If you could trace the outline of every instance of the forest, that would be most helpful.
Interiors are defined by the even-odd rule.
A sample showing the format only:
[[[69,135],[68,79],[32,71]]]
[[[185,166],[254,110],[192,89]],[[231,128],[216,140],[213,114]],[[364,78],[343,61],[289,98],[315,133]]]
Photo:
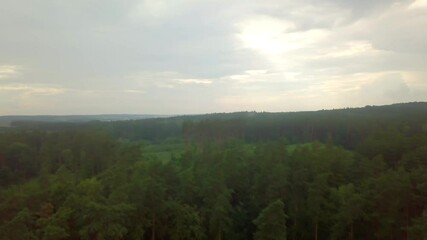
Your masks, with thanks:
[[[334,239],[427,240],[427,103],[415,102],[382,106],[285,113],[252,112],[220,113],[120,121],[50,122],[20,120],[0,129],[0,240],[21,239],[59,240],[64,239],[124,239],[181,240],[195,239],[208,240],[277,240]]]

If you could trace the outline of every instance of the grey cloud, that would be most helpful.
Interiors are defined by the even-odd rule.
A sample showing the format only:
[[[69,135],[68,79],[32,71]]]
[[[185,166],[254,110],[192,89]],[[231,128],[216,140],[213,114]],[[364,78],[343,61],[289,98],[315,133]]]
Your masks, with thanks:
[[[295,109],[296,105],[284,108],[281,102],[286,96],[301,99],[311,99],[320,86],[330,79],[343,82],[334,87],[345,85],[346,77],[359,74],[374,75],[389,72],[425,72],[427,34],[421,30],[427,23],[425,9],[407,9],[411,1],[380,0],[376,1],[325,0],[281,1],[277,0],[253,1],[131,0],[127,1],[109,0],[78,0],[74,1],[31,0],[27,1],[5,1],[0,10],[0,53],[0,99],[3,104],[0,113],[112,113],[116,112],[151,113],[190,113],[229,110],[242,110],[231,101],[243,101],[253,95],[255,99],[270,99],[262,104],[257,104],[251,99],[253,106],[264,107],[273,110]],[[283,45],[302,42],[299,48],[271,54],[247,46],[237,37],[242,23],[260,16],[267,16],[296,26],[288,32],[295,35],[289,37],[286,32],[274,33],[272,39]],[[13,91],[6,83],[21,86],[48,86],[66,90],[53,95],[26,95],[21,91]],[[378,86],[395,86],[380,97],[374,94],[366,98],[374,103],[388,96],[389,100],[400,100],[395,96],[405,94],[396,90],[403,87],[398,80],[378,81]],[[373,48],[359,54],[348,54],[351,42],[365,42]],[[232,76],[248,74],[248,70],[266,70],[263,74],[247,76],[247,82],[231,80]],[[407,100],[422,98],[422,93],[415,94],[413,82],[404,79],[404,83],[410,90]],[[325,97],[324,101],[311,104],[312,108],[334,106],[336,98]],[[3,66],[19,66],[18,74],[12,74]],[[311,30],[325,32],[325,38],[306,33]],[[186,84],[179,83],[178,79],[187,79]],[[311,105],[308,100],[304,104],[307,110]],[[399,3],[402,9],[392,7]],[[371,87],[365,87],[366,92],[370,92]],[[418,80],[417,86],[422,85],[422,80]],[[205,81],[211,84],[196,84]],[[260,44],[268,45],[268,41]]]
[[[371,38],[375,46],[381,49],[400,53],[413,54],[424,54],[425,49],[427,49],[427,32],[422,30],[427,24],[427,20],[426,9],[420,11],[418,10],[411,10],[403,11],[399,8],[394,10],[394,12],[385,16],[372,27]]]
[[[145,24],[144,19],[130,19],[130,13],[139,3],[135,1],[128,1],[124,4],[117,1],[79,1],[67,2],[47,1],[39,5],[30,0],[29,4],[22,4],[12,3],[4,11],[2,28],[7,30],[1,48],[3,55],[0,60],[20,63],[32,66],[58,76],[54,79],[46,79],[42,81],[61,82],[77,85],[86,81],[73,81],[73,79],[85,78],[93,81],[114,82],[117,78],[130,72],[135,72],[144,70],[159,71],[177,71],[196,74],[202,77],[226,75],[237,71],[246,69],[248,65],[246,59],[256,57],[249,51],[235,49],[235,43],[232,34],[234,30],[229,17],[223,16],[209,5],[202,4],[188,7],[185,14],[161,21],[158,25],[152,26]],[[35,75],[36,81],[40,81],[41,76]],[[18,21],[18,26],[9,23]]]

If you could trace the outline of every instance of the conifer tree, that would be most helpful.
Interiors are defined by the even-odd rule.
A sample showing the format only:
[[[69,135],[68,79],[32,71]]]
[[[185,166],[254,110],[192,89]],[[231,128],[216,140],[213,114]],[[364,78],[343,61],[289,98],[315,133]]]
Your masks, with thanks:
[[[262,210],[258,217],[254,220],[254,224],[258,227],[254,237],[255,240],[287,240],[286,222],[287,216],[284,211],[284,203],[280,200],[276,200],[268,205],[267,207]]]

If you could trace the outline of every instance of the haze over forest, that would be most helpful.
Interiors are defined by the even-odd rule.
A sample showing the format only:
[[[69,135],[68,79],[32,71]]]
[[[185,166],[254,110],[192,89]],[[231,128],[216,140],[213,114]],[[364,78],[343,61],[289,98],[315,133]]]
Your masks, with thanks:
[[[109,0],[103,1],[31,1],[2,1],[0,12],[0,115],[41,114],[184,114],[243,111],[283,111],[312,110],[418,101],[425,101],[427,94],[427,74],[425,66],[427,58],[427,0],[380,0],[376,1],[322,0],[285,1],[281,0],[251,1],[138,0],[122,1]]]

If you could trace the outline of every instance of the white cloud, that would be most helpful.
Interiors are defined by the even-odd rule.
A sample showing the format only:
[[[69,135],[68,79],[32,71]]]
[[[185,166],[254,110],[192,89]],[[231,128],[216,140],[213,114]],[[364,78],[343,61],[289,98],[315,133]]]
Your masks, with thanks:
[[[289,71],[275,71],[264,69],[257,69],[253,70],[248,70],[243,72],[243,73],[232,75],[222,77],[221,80],[233,83],[248,85],[249,84],[260,84],[283,83],[283,84],[291,82],[300,81],[299,77],[301,73]]]
[[[126,82],[130,83],[128,87],[125,91],[131,93],[139,93],[153,91],[157,89],[173,89],[179,86],[184,87],[189,87],[192,85],[210,85],[214,82],[210,79],[195,78],[183,73],[166,71],[162,72],[151,72],[145,71],[128,76],[125,80]]]
[[[63,93],[67,91],[67,89],[60,87],[51,86],[38,84],[31,84],[33,85],[27,84],[18,83],[16,84],[12,84],[0,85],[0,92],[17,92],[20,94],[28,96],[31,95],[46,95],[44,96],[53,95],[58,95]]]
[[[207,85],[212,84],[212,81],[207,79],[175,79],[174,81],[178,82],[180,84],[190,84]]]
[[[128,93],[143,94],[147,92],[143,90],[132,89],[129,89],[127,90],[123,90],[123,92]]]
[[[319,51],[320,55],[315,57],[322,58],[333,58],[348,57],[363,56],[361,55],[375,57],[385,52],[374,48],[370,42],[366,40],[362,40],[360,41],[353,41],[345,42],[339,45],[328,48],[320,49]]]
[[[21,67],[16,65],[0,65],[0,79],[7,79],[15,77],[19,75],[20,74],[19,69],[20,71]]]

